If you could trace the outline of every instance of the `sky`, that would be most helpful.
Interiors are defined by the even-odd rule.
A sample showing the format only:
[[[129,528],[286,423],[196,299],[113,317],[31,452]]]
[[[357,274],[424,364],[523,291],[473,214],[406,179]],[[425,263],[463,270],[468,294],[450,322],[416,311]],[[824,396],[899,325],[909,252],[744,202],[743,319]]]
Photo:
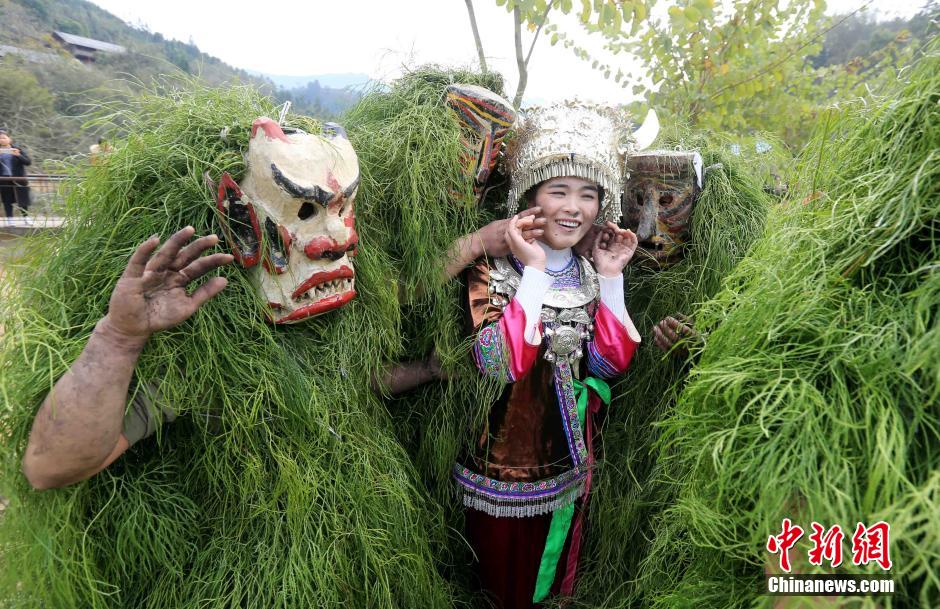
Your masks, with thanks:
[[[401,74],[403,67],[433,62],[446,65],[475,66],[478,60],[464,0],[348,0],[341,2],[326,0],[204,0],[196,2],[189,0],[91,0],[96,4],[134,25],[144,26],[169,38],[195,43],[201,50],[239,68],[278,75],[310,75],[348,73],[362,73],[379,80],[390,80]],[[559,45],[552,47],[544,35],[538,41],[529,66],[529,79],[524,103],[541,103],[576,97],[606,103],[629,102],[634,96]],[[473,0],[488,67],[501,72],[506,79],[506,92],[515,91],[517,77],[511,14],[491,0]],[[596,57],[607,60],[600,38],[581,32],[571,16],[559,26]],[[886,16],[909,16],[915,13],[923,0],[874,0],[871,8]],[[829,0],[829,13],[847,13],[864,4],[866,0]],[[615,61],[626,72],[635,73],[642,68],[631,58],[621,56]],[[524,49],[528,49],[531,33],[524,33]]]

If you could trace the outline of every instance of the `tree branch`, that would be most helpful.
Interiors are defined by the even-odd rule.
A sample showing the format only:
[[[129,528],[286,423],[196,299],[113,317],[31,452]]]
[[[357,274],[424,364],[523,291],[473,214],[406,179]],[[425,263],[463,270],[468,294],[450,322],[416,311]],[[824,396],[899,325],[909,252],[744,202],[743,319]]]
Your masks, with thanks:
[[[551,0],[547,5],[545,10],[543,13],[538,25],[525,60],[526,67],[527,66],[531,57],[534,47],[542,28],[546,22],[548,14],[552,7],[554,0]]]
[[[481,69],[484,73],[488,71],[484,53],[472,3],[472,0],[465,0],[476,47],[478,53]]]
[[[516,110],[520,108],[521,101],[527,82],[527,63],[522,53],[522,36],[521,29],[522,27],[520,11],[517,4],[513,9],[515,48],[519,78],[516,93],[514,97],[513,104]]]
[[[554,0],[551,0],[547,5],[540,19],[532,41],[527,54],[523,57],[522,44],[522,20],[521,13],[518,6],[514,6],[513,11],[514,25],[515,51],[519,76],[519,80],[513,103],[514,107],[518,110],[526,87],[528,74],[527,69],[535,44],[546,21],[547,16],[553,5]]]

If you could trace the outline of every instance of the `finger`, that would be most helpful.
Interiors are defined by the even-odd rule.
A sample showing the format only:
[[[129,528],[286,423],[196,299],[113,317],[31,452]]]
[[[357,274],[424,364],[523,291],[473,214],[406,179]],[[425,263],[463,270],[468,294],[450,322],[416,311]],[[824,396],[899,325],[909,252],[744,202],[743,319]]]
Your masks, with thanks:
[[[191,226],[187,226],[172,235],[149,261],[146,266],[146,270],[151,271],[164,271],[172,262],[181,249],[189,240],[193,236],[195,229]]]
[[[179,270],[184,268],[199,257],[204,251],[217,244],[219,241],[218,235],[208,235],[199,238],[189,244],[180,251],[170,266],[170,270]]]
[[[208,272],[230,263],[235,259],[231,254],[219,253],[198,258],[183,269],[179,271],[180,285],[186,285],[197,279]]]
[[[666,323],[669,329],[674,331],[678,334],[686,335],[690,335],[692,333],[691,329],[685,324],[679,321],[671,316],[666,318]]]
[[[669,350],[670,346],[661,332],[658,327],[654,326],[653,330],[654,338],[654,342],[657,347],[664,352]]]
[[[517,215],[509,219],[509,221],[506,227],[506,231],[505,236],[506,234],[507,243],[511,242],[512,236],[513,231],[515,230],[518,219]]]
[[[507,231],[507,235],[510,243],[514,243],[518,244],[522,242],[521,235],[521,231],[519,225],[520,220],[518,216],[514,216],[510,221]]]
[[[536,216],[540,215],[542,210],[540,206],[534,206],[524,210],[517,214],[520,219],[528,217]]]
[[[227,284],[227,279],[223,277],[213,277],[206,282],[191,294],[190,299],[194,311],[200,307],[206,302],[215,296],[225,288]]]
[[[531,241],[540,237],[544,234],[544,230],[540,229],[534,229],[530,228],[522,231],[522,237],[527,241]]]
[[[596,251],[602,249],[603,249],[602,244],[603,239],[605,234],[603,230],[597,232],[597,234],[594,240],[593,247],[592,249]]]
[[[139,245],[134,252],[129,260],[128,264],[121,277],[132,278],[140,278],[144,271],[152,253],[156,250],[160,242],[159,235],[155,234]]]
[[[679,337],[677,333],[668,327],[663,330],[664,336],[671,342],[669,343],[674,343],[678,341]]]

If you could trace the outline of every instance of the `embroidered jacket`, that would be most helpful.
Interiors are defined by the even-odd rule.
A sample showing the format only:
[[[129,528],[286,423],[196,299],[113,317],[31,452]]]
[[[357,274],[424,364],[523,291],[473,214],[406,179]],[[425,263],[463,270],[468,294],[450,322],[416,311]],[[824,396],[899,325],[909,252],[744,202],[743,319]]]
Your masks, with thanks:
[[[584,493],[584,483],[590,466],[584,431],[577,415],[575,380],[587,375],[608,379],[625,371],[638,344],[630,338],[624,324],[599,300],[595,273],[587,260],[572,257],[567,269],[551,273],[553,298],[546,298],[538,328],[541,343],[529,344],[525,339],[525,314],[512,289],[505,289],[506,274],[522,274],[522,265],[511,257],[497,261],[482,260],[469,270],[467,280],[469,313],[476,335],[474,358],[479,371],[508,383],[491,409],[487,424],[470,455],[455,467],[455,476],[463,495],[464,504],[492,515],[521,517],[551,512],[576,500]],[[576,307],[552,307],[578,298],[588,301]],[[575,343],[558,348],[566,337]],[[556,352],[571,354],[556,356]]]

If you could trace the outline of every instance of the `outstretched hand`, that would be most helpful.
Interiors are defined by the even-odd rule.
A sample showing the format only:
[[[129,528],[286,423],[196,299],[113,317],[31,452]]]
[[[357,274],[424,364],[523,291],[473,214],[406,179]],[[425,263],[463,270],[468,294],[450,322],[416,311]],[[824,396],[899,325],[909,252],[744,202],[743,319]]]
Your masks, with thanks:
[[[592,257],[595,268],[600,275],[611,277],[619,275],[630,261],[638,245],[638,239],[632,231],[620,228],[612,222],[608,221],[598,232],[595,238],[592,250]]]
[[[233,255],[220,253],[203,256],[204,251],[218,243],[217,235],[202,236],[186,245],[196,232],[190,225],[173,234],[157,251],[160,241],[157,234],[140,245],[132,255],[110,298],[109,309],[106,319],[111,329],[131,340],[145,340],[153,333],[174,327],[187,319],[202,305],[221,291],[228,284],[224,277],[212,277],[189,295],[186,288],[194,281],[211,271],[231,262]]]

